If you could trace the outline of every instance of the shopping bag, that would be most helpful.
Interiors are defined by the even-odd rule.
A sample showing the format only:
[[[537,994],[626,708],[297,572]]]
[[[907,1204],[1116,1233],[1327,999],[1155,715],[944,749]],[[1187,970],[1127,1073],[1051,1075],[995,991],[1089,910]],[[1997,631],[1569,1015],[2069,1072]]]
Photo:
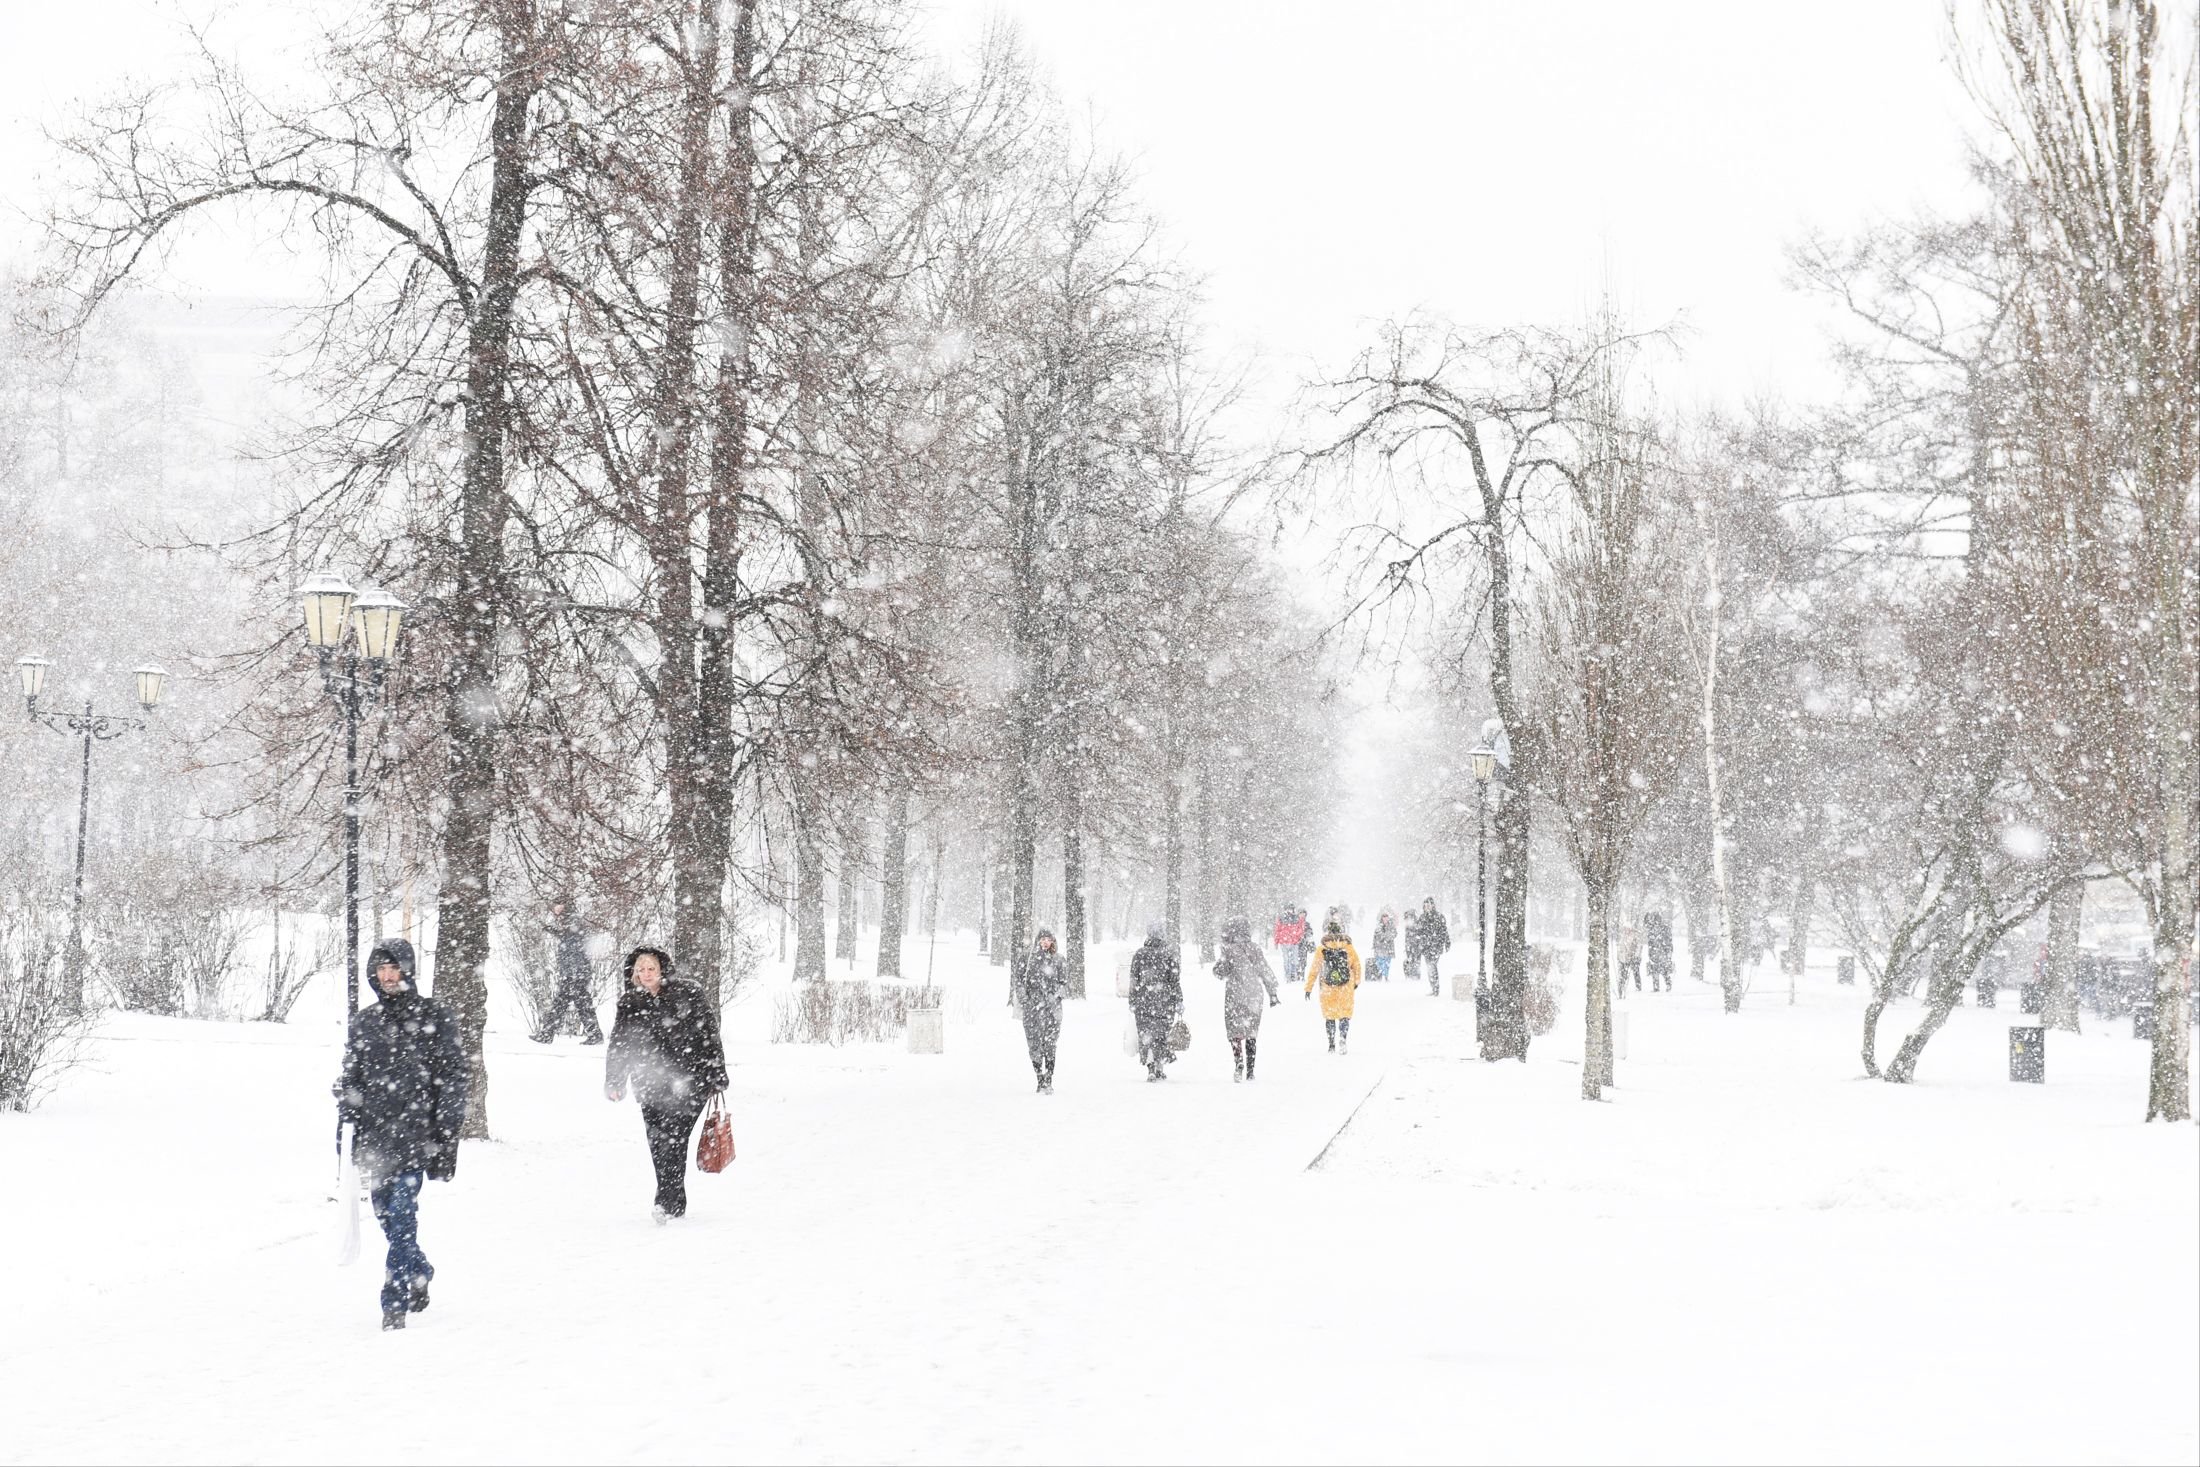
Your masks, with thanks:
[[[730,1118],[726,1113],[721,1096],[713,1095],[704,1112],[697,1141],[696,1162],[699,1171],[706,1173],[721,1173],[735,1157],[734,1139]]]
[[[348,1266],[358,1259],[361,1248],[360,1186],[352,1155],[354,1123],[346,1121],[340,1128],[340,1163],[338,1185],[338,1198],[345,1211],[338,1260],[339,1266]]]
[[[1186,1020],[1180,1015],[1174,1021],[1168,1034],[1168,1044],[1172,1054],[1181,1055],[1191,1047],[1191,1034]]]

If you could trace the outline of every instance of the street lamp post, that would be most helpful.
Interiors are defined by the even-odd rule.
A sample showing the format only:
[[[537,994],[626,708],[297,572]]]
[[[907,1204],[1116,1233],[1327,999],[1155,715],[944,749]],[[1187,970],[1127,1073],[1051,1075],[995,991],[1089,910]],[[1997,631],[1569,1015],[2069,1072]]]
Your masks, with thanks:
[[[41,657],[19,658],[18,669],[29,718],[64,737],[81,736],[82,748],[78,829],[75,855],[68,962],[76,985],[75,1005],[80,1011],[84,1006],[85,971],[81,922],[87,841],[91,758],[94,743],[107,741],[148,726],[144,717],[98,713],[88,699],[81,714],[50,712],[38,707],[51,661]],[[133,670],[140,706],[150,714],[160,703],[167,673],[156,665],[145,665]]]
[[[359,1007],[359,828],[358,727],[361,710],[379,697],[388,666],[393,661],[405,605],[378,588],[360,592],[339,578],[323,575],[301,589],[307,643],[317,653],[324,691],[343,712],[345,733],[344,805],[346,1034]]]

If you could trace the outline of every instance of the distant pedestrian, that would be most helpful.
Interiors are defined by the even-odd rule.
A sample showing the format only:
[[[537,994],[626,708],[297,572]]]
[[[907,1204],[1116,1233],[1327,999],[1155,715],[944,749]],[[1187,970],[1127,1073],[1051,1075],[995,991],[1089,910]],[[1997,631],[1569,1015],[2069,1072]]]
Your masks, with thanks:
[[[1405,973],[1408,978],[1417,977],[1425,963],[1431,996],[1440,994],[1439,960],[1451,944],[1448,924],[1438,910],[1434,897],[1427,897],[1418,913],[1408,919],[1405,932]]]
[[[556,986],[553,1001],[538,1030],[529,1036],[538,1043],[549,1044],[561,1029],[569,1012],[580,1028],[585,1046],[605,1042],[594,1005],[586,934],[567,897],[551,904],[545,927],[553,940],[556,971]]]
[[[1372,981],[1388,981],[1399,938],[1399,929],[1395,911],[1387,906],[1381,909],[1372,939],[1369,964]]]
[[[1643,936],[1638,925],[1630,923],[1622,926],[1618,942],[1618,974],[1616,986],[1623,989],[1631,974],[1637,993],[1642,989]]]
[[[1130,1003],[1139,1039],[1139,1059],[1147,1070],[1149,1083],[1165,1079],[1165,1067],[1174,1057],[1169,1041],[1171,1027],[1182,1015],[1184,1006],[1179,955],[1167,945],[1164,925],[1150,924],[1145,942],[1132,957]]]
[[[1667,993],[1673,990],[1674,969],[1673,958],[1673,937],[1670,917],[1663,908],[1654,908],[1643,915],[1643,944],[1651,981],[1651,992],[1659,991],[1661,984]]]
[[[1318,985],[1321,992],[1321,1005],[1331,1053],[1346,1053],[1356,990],[1362,980],[1361,959],[1340,924],[1332,923],[1327,928],[1319,948],[1318,955],[1307,976],[1305,990],[1310,998]]]
[[[392,938],[375,945],[366,962],[376,1005],[353,1015],[336,1092],[340,1118],[353,1124],[353,1161],[369,1187],[373,1211],[388,1244],[380,1301],[383,1330],[404,1329],[408,1315],[427,1309],[434,1269],[418,1245],[418,1200],[426,1178],[449,1181],[455,1176],[458,1142],[466,1111],[471,1074],[459,1043],[457,1020],[448,1008],[416,992],[414,950],[407,940]]]
[[[1248,920],[1234,917],[1225,927],[1220,955],[1213,971],[1224,983],[1224,1030],[1233,1051],[1233,1081],[1252,1081],[1257,1057],[1257,1043],[1264,1008],[1281,1002],[1276,981],[1260,951],[1252,940]]]
[[[685,1180],[690,1136],[709,1099],[726,1091],[729,1079],[717,1013],[699,985],[672,976],[672,959],[663,949],[643,945],[628,955],[607,1054],[605,1094],[613,1103],[622,1100],[631,1081],[641,1111],[656,1184],[651,1217],[660,1225],[684,1215],[687,1207]]]
[[[1021,958],[1016,983],[1027,1047],[1037,1080],[1037,1093],[1051,1095],[1067,985],[1066,967],[1051,930],[1039,929],[1032,950]]]
[[[1307,934],[1307,926],[1304,914],[1294,906],[1285,905],[1275,926],[1273,935],[1274,945],[1279,952],[1287,980],[1295,984],[1303,974],[1304,944]]]
[[[1298,966],[1293,975],[1293,982],[1298,981],[1298,975],[1305,973],[1305,965],[1310,962],[1316,950],[1319,940],[1306,907],[1295,908],[1300,936],[1297,955]]]

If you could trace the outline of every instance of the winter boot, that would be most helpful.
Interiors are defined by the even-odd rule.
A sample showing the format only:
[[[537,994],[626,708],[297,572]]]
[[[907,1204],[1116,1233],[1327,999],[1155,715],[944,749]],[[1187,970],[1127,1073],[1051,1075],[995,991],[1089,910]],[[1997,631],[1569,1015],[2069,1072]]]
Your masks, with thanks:
[[[401,1306],[391,1306],[383,1310],[381,1327],[383,1331],[402,1330],[407,1326],[407,1310]]]
[[[415,1277],[412,1281],[408,1310],[409,1314],[424,1312],[430,1305],[429,1282],[426,1278]]]
[[[667,1225],[671,1219],[672,1215],[662,1204],[653,1204],[650,1215],[655,1226],[662,1227]]]
[[[600,1031],[583,1038],[582,1042],[584,1046],[604,1044],[604,1037]]]

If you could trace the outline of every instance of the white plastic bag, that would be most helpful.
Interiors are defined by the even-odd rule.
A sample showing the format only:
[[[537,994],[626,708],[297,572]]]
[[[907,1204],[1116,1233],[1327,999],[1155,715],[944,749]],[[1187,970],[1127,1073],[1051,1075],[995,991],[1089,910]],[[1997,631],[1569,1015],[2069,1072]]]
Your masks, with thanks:
[[[339,1201],[344,1210],[344,1220],[338,1260],[340,1267],[356,1263],[361,1251],[360,1186],[353,1160],[354,1123],[346,1121],[342,1126],[340,1144]]]

